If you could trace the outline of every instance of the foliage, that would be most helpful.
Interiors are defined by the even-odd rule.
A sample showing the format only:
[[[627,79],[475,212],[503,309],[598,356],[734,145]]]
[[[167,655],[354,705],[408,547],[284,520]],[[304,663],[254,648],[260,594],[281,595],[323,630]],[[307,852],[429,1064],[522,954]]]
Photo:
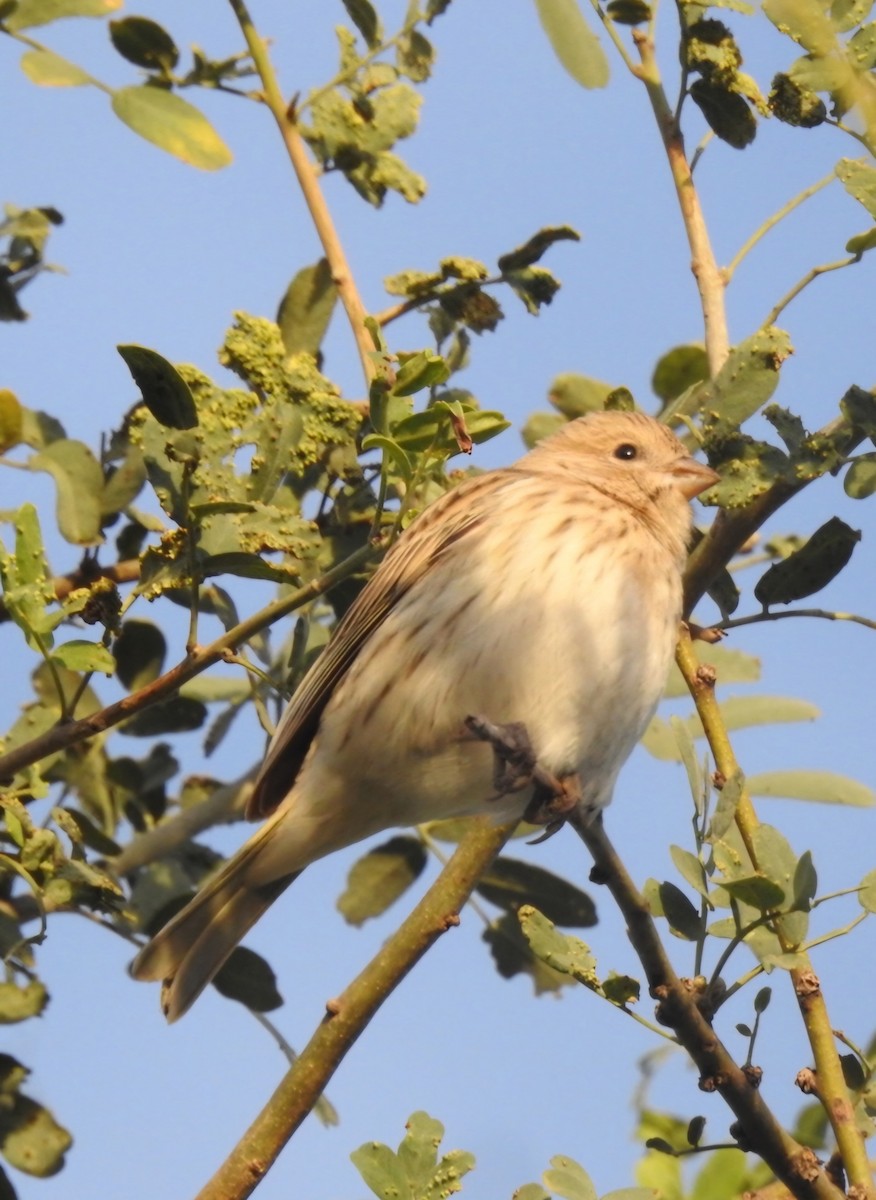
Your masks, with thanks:
[[[4,469],[48,474],[55,488],[57,534],[82,557],[49,563],[49,514],[27,503],[2,514],[9,531],[0,546],[1,618],[31,657],[33,691],[3,742],[0,1023],[36,1018],[48,1001],[36,951],[57,912],[90,913],[135,943],[160,925],[218,863],[181,818],[197,808],[207,829],[239,804],[241,784],[204,778],[182,780],[172,738],[202,728],[206,755],[232,734],[237,714],[251,704],[264,725],[314,660],[381,550],[460,475],[457,458],[509,424],[457,383],[478,336],[500,331],[507,288],[532,316],[550,304],[561,285],[542,260],[580,237],[569,225],[547,226],[497,258],[495,267],[455,252],[385,279],[392,306],[366,319],[320,190],[319,176],[335,172],[375,208],[395,194],[416,204],[427,183],[397,152],[417,131],[422,89],[436,65],[432,29],[449,0],[412,1],[400,30],[388,37],[370,0],[343,0],[352,27],[338,27],[338,74],[289,103],[280,95],[263,40],[240,3],[232,3],[246,45],[222,60],[194,48],[187,63],[170,32],[145,15],[110,20],[111,46],[141,79],[113,89],[32,36],[61,17],[104,17],[121,6],[113,0],[9,0],[0,6],[0,31],[24,47],[21,68],[38,86],[98,88],[129,130],[197,169],[223,169],[232,151],[190,96],[205,88],[267,105],[281,129],[323,246],[322,258],[299,266],[279,305],[277,320],[236,312],[217,357],[240,381],[232,388],[147,346],[118,346],[141,397],[116,428],[90,445],[68,436],[61,422],[0,390],[0,446]],[[678,343],[660,354],[651,380],[660,417],[705,453],[722,478],[705,498],[721,515],[692,551],[727,627],[786,615],[777,609],[821,592],[848,564],[861,534],[838,517],[751,554],[750,534],[804,486],[821,487],[828,512],[833,476],[856,501],[876,490],[876,421],[876,396],[851,380],[819,431],[773,401],[793,346],[778,318],[820,271],[855,264],[876,244],[876,224],[847,243],[848,260],[813,270],[734,346],[727,346],[722,277],[689,197],[696,197],[679,134],[692,99],[717,139],[743,151],[772,116],[797,131],[827,124],[856,141],[857,158],[839,157],[834,178],[876,223],[876,35],[867,4],[766,0],[757,17],[741,0],[678,5],[679,106],[670,109],[654,54],[654,11],[638,0],[615,0],[594,10],[623,62],[645,87],[671,160],[698,266],[707,344]],[[751,1057],[771,992],[759,978],[787,973],[800,997],[816,943],[845,933],[876,910],[874,873],[852,884],[861,912],[848,926],[813,936],[809,916],[822,903],[813,855],[753,815],[752,795],[860,806],[876,804],[871,789],[838,773],[783,766],[747,779],[733,756],[727,732],[818,717],[811,702],[756,693],[717,702],[713,683],[759,683],[759,663],[747,652],[699,642],[667,681],[667,699],[692,695],[695,712],[654,719],[643,740],[651,755],[684,765],[692,799],[692,843],[669,848],[676,876],[646,882],[641,898],[620,882],[626,902],[684,944],[689,1002],[711,1027],[725,1002],[757,979],[741,1072],[753,1092],[759,1079]],[[700,1066],[685,1021],[662,1005],[647,1019],[641,997],[663,968],[633,936],[647,982],[598,966],[586,942],[565,931],[595,924],[593,900],[575,885],[503,853],[479,877],[476,902],[488,904],[483,939],[500,976],[528,975],[536,995],[581,985],[658,1035],[666,1024]],[[614,1196],[683,1195],[680,1156],[704,1154],[690,1190],[693,1198],[740,1194],[778,1180],[808,1196],[789,1154],[770,1149],[748,1110],[734,1127],[733,1150],[702,1145],[704,1117],[681,1118],[640,1105],[639,1187]],[[876,1060],[870,1051],[838,1055],[826,1016],[802,1013],[823,1083],[816,1097],[836,1125],[802,1116],[794,1138],[839,1157],[862,1195],[860,1135],[873,1133]],[[449,823],[390,838],[356,862],[337,907],[357,927],[396,906],[465,830]],[[437,1157],[444,1127],[418,1111],[397,1151],[369,1142],[351,1157],[374,1194],[432,1198],[459,1191],[475,1159],[461,1150]],[[49,1110],[21,1091],[28,1069],[6,1054],[0,1060],[0,1152],[12,1167],[39,1177],[60,1169],[71,1139]],[[0,230],[0,318],[24,321],[18,293],[44,270],[46,238],[62,219],[57,209],[8,206]],[[536,0],[539,19],[563,69],[588,90],[608,84],[608,58],[574,0]],[[528,444],[587,411],[635,404],[626,387],[566,372],[548,390],[554,411],[532,414],[523,431]],[[283,1004],[271,966],[242,947],[215,980],[219,991],[262,1015]],[[775,25],[786,57],[767,86],[742,71],[741,35],[722,19],[728,12]],[[348,396],[324,371],[323,344],[337,308],[344,309],[360,351],[366,399]],[[595,1187],[576,1161],[557,1155],[539,1182],[522,1186],[518,1200],[595,1200]],[[765,565],[751,591],[763,612],[732,620],[741,592],[729,573]],[[408,314],[423,318],[422,346],[391,349],[392,324]],[[279,589],[250,619],[239,618],[241,580]],[[293,610],[299,614],[291,647],[270,645],[268,627]],[[181,608],[189,618],[185,651],[171,649],[169,614]],[[744,946],[757,964],[727,983],[732,956]],[[162,853],[131,857],[143,838],[163,830]],[[143,739],[140,756],[121,748],[114,731]],[[223,630],[204,649],[198,642],[205,619]],[[201,674],[222,658],[237,674]],[[814,1167],[822,1196],[833,1187]],[[867,620],[822,609],[820,617]]]

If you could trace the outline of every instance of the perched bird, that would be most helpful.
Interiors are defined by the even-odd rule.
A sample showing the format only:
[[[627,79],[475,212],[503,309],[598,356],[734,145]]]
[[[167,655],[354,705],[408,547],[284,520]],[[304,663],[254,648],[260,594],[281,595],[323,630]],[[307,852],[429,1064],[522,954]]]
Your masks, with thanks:
[[[579,803],[589,813],[609,804],[618,772],[650,720],[665,683],[681,614],[681,574],[691,527],[690,500],[718,480],[713,470],[696,462],[667,427],[640,413],[597,412],[571,422],[512,465],[468,479],[430,506],[401,536],[346,614],[284,711],[254,786],[246,815],[269,819],[139,954],[132,968],[137,979],[163,980],[162,1004],[169,1022],[184,1014],[251,926],[308,864],[388,827],[486,812],[504,820],[523,814],[533,798],[533,785],[497,796],[495,750],[473,736],[465,719],[475,715],[501,727],[522,723],[538,765],[559,779],[577,776]]]

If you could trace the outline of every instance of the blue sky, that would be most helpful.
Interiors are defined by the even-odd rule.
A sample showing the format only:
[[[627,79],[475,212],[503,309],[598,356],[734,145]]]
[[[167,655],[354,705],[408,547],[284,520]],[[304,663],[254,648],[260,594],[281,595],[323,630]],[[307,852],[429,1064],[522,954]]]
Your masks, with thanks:
[[[553,247],[546,261],[565,284],[552,306],[532,320],[509,294],[499,332],[477,339],[463,385],[519,423],[544,400],[552,377],[572,370],[628,386],[647,408],[653,363],[669,346],[701,338],[697,299],[675,199],[645,94],[608,48],[614,77],[605,92],[585,93],[557,65],[528,0],[458,0],[432,30],[440,59],[426,91],[420,133],[400,151],[430,181],[427,199],[414,208],[393,197],[376,213],[336,177],[325,188],[367,307],[377,310],[389,303],[380,281],[405,268],[428,269],[450,253],[493,261],[544,225],[569,223],[584,240]],[[18,48],[1,41],[0,98],[6,118],[3,199],[21,205],[54,204],[67,218],[48,254],[69,274],[44,277],[23,294],[30,322],[0,327],[2,379],[26,405],[53,413],[93,447],[136,397],[116,343],[138,342],[218,375],[214,353],[236,308],[271,316],[292,274],[320,254],[270,117],[260,107],[220,95],[195,96],[235,153],[233,166],[216,174],[197,173],[132,135],[97,91],[36,89],[17,69]],[[447,1124],[447,1145],[474,1151],[479,1167],[465,1187],[471,1197],[506,1195],[544,1170],[552,1154],[567,1153],[589,1169],[600,1192],[631,1183],[631,1092],[652,1036],[581,989],[535,1001],[528,981],[499,981],[487,957],[477,916],[468,912],[383,1008],[328,1088],[343,1123],[329,1131],[310,1118],[257,1193],[266,1200],[298,1194],[320,1200],[366,1193],[347,1155],[367,1139],[398,1144],[408,1114],[422,1108]],[[15,1177],[22,1198],[84,1200],[95,1191],[129,1200],[190,1195],[204,1182],[276,1084],[285,1066],[273,1043],[244,1010],[209,991],[181,1024],[164,1027],[155,990],[125,977],[130,947],[77,917],[58,917],[38,954],[53,1000],[43,1019],[7,1029],[6,1048],[34,1070],[30,1088],[77,1137],[63,1174],[46,1182]],[[806,765],[844,771],[874,785],[871,722],[874,633],[849,624],[792,621],[739,631],[731,642],[763,659],[762,692],[812,699],[824,712],[818,723],[742,733],[735,741],[746,771]],[[325,1005],[378,949],[400,913],[351,931],[333,909],[355,850],[311,868],[249,939],[275,966],[287,1003],[275,1020],[293,1045],[303,1045]],[[819,279],[782,317],[797,350],[783,368],[779,399],[815,428],[831,418],[848,384],[874,384],[873,263]],[[858,147],[835,130],[796,131],[770,121],[744,154],[713,142],[696,171],[719,262],[726,262],[760,221]],[[844,242],[871,222],[837,183],[796,212],[740,267],[728,297],[732,341],[752,333],[774,303],[810,266],[843,257]],[[689,845],[690,803],[682,771],[638,752],[623,774],[607,826],[637,879],[673,877],[668,845]],[[873,812],[773,801],[760,809],[800,850],[813,849],[823,892],[857,882],[873,865]],[[323,83],[337,69],[333,24],[345,19],[339,2],[254,0],[252,9],[289,94]],[[865,532],[852,564],[816,603],[874,614],[873,506],[847,500],[837,480],[825,479],[783,511],[769,528],[807,534],[834,513]],[[763,1094],[785,1120],[800,1107],[792,1077],[811,1061],[784,977],[777,977],[757,1059],[767,1068]],[[865,1043],[873,1030],[859,970],[876,951],[872,924],[816,953],[834,1026]],[[217,59],[243,46],[229,7],[150,1],[135,11],[164,23],[182,48],[195,41]],[[136,71],[112,52],[100,21],[52,25],[36,35],[114,86],[135,81]],[[653,1100],[684,1115],[705,1113],[713,1140],[723,1140],[730,1117],[719,1100],[697,1092],[695,1074],[678,1059],[657,1082]],[[750,70],[765,88],[794,51],[766,22],[732,17]],[[596,894],[602,923],[588,937],[602,968],[638,973],[608,899]],[[533,850],[517,844],[512,853],[586,884],[588,862],[572,834]],[[354,399],[363,389],[349,331],[337,315],[326,348],[326,371]],[[22,677],[32,667],[6,626],[1,636],[11,669],[1,713],[9,721],[27,692]],[[224,779],[236,776],[254,759],[254,731],[242,729],[206,767]],[[51,498],[42,478],[7,471],[0,480],[0,507]],[[506,463],[523,451],[512,429],[475,454],[481,467]],[[391,327],[392,349],[414,349],[429,342],[420,318]],[[751,1017],[748,992],[720,1017],[729,1047],[745,1054],[733,1024]],[[857,910],[853,899],[817,915],[816,928],[840,924]],[[181,748],[187,771],[204,769],[196,734]],[[672,21],[666,20],[662,60],[674,89]],[[60,545],[53,564],[59,571],[76,563],[75,550]],[[704,130],[692,111],[685,128],[692,147]],[[405,6],[383,3],[385,26],[391,29]],[[242,839],[238,826],[213,839],[227,849]],[[684,944],[672,943],[680,970],[688,963]],[[748,591],[739,612],[758,608]]]

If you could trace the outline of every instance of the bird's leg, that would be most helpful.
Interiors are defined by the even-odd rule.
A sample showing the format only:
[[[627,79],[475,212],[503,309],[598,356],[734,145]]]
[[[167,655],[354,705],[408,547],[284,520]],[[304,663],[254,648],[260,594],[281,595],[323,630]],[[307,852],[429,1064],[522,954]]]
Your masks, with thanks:
[[[575,773],[560,778],[539,766],[525,726],[518,722],[496,725],[481,716],[468,716],[465,721],[466,728],[478,739],[490,744],[494,753],[494,784],[499,797],[533,785],[533,794],[522,816],[530,824],[545,825],[545,832],[535,843],[546,840],[562,826],[568,816],[578,805],[581,798],[580,781]]]
[[[494,751],[494,767],[493,782],[499,797],[522,790],[533,781],[533,773],[536,768],[536,760],[525,725],[519,722],[497,725],[480,716],[468,716],[463,724],[479,740],[489,743]]]

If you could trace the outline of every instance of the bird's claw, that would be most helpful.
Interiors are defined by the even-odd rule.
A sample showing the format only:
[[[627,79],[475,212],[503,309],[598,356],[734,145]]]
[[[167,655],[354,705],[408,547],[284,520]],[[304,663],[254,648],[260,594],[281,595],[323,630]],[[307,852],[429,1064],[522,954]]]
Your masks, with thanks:
[[[581,801],[580,779],[574,773],[560,778],[541,768],[538,763],[525,725],[519,721],[497,725],[480,716],[468,716],[465,721],[466,728],[477,738],[490,744],[494,753],[494,784],[498,797],[519,791],[528,786],[533,785],[533,794],[522,816],[527,823],[545,826],[544,832],[530,844],[537,844],[546,840],[559,830]]]

